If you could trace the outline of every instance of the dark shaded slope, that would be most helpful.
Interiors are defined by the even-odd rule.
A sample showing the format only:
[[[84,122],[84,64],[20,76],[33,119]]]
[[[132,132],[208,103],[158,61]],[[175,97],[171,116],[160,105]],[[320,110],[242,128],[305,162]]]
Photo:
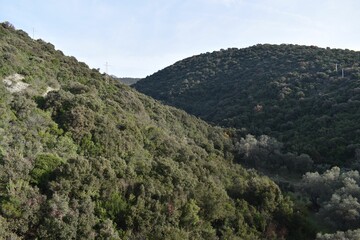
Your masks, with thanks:
[[[232,153],[233,145],[228,132],[211,126],[179,110],[164,106],[149,98],[112,79],[108,79],[96,70],[92,70],[72,57],[65,56],[52,45],[41,40],[33,40],[23,31],[14,29],[8,22],[0,25],[0,224],[0,239],[205,239],[254,239],[275,237],[305,238],[312,236],[312,231],[304,230],[297,222],[301,221],[299,214],[293,212],[292,203],[282,195],[278,187],[269,179],[245,170],[240,166],[232,164]]]
[[[235,127],[249,133],[258,135],[265,134],[275,137],[284,143],[288,150],[308,153],[319,162],[344,164],[345,160],[354,158],[355,150],[359,149],[360,137],[360,71],[359,67],[360,53],[355,51],[291,45],[258,45],[242,49],[231,49],[203,54],[185,59],[150,76],[133,85],[136,89],[166,103],[183,109],[209,122],[228,127]]]

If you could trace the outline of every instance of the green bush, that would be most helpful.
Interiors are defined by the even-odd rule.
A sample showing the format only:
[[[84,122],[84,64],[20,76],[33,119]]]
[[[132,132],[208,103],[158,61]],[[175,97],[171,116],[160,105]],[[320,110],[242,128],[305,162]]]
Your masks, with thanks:
[[[42,153],[44,154],[39,154],[36,158],[34,162],[34,166],[30,173],[31,179],[31,181],[35,184],[39,186],[45,186],[50,179],[52,174],[54,170],[62,164],[66,162],[61,158],[49,153]]]

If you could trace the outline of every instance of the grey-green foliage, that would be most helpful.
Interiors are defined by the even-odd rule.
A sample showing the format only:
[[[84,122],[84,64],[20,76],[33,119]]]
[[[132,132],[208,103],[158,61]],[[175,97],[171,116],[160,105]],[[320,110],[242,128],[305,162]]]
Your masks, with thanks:
[[[31,186],[27,181],[21,180],[10,180],[6,185],[6,192],[2,191],[1,196],[0,207],[2,216],[6,217],[8,224],[8,229],[21,235],[26,235],[27,232],[31,231],[31,229],[38,225],[41,218],[41,207],[44,202],[46,197],[41,195],[36,187]]]
[[[0,230],[1,237],[8,238],[37,239],[240,239],[283,238],[292,235],[297,216],[293,211],[292,202],[282,194],[278,186],[268,178],[246,170],[239,165],[232,162],[234,146],[232,140],[233,131],[211,126],[200,120],[174,108],[168,107],[125,86],[113,79],[107,79],[96,70],[91,69],[74,58],[65,56],[52,45],[41,40],[33,41],[25,32],[14,29],[7,24],[0,24],[0,79],[12,74],[21,73],[30,85],[27,92],[9,93],[0,81],[0,140],[0,222],[5,227]],[[60,88],[43,95],[46,87],[55,85]],[[313,231],[304,231],[300,236],[315,236]]]
[[[316,240],[356,240],[360,239],[360,229],[356,229],[358,230],[349,230],[345,232],[337,231],[336,233],[330,234],[320,234],[322,233],[317,234]]]
[[[21,239],[13,232],[9,230],[9,224],[5,218],[1,216],[0,217],[0,239],[12,239],[16,240]]]
[[[344,230],[358,228],[360,227],[360,176],[358,171],[341,171],[339,167],[334,167],[320,175],[318,172],[310,173],[306,173],[303,177],[301,184],[301,188],[304,193],[306,193],[314,207],[319,208],[319,217],[321,218],[333,227]]]
[[[257,169],[269,169],[273,172],[282,173],[298,173],[302,174],[312,169],[313,165],[313,161],[310,156],[306,154],[302,154],[298,155],[293,153],[283,153],[283,144],[279,142],[274,138],[272,138],[266,135],[262,135],[259,137],[249,134],[245,136],[239,138],[235,145],[235,150],[237,151],[238,155],[237,159],[248,166],[253,167]]]

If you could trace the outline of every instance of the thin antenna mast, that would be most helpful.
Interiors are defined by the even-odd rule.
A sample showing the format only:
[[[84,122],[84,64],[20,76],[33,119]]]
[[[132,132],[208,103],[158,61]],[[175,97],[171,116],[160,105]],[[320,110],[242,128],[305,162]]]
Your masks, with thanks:
[[[108,67],[112,65],[107,64],[109,63],[107,61],[105,64],[105,73],[106,81],[108,81]]]
[[[105,64],[106,69],[105,73],[108,74],[108,69],[109,65],[107,61]]]

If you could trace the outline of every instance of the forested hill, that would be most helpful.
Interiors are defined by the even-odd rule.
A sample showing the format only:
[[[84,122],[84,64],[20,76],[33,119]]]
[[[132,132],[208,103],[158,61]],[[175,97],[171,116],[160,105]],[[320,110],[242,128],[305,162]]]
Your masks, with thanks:
[[[191,57],[178,62],[140,81],[134,85],[136,89],[166,103],[180,108],[205,120],[223,126],[239,128],[245,133],[250,133],[255,135],[266,134],[276,138],[284,144],[288,151],[309,153],[317,163],[343,164],[347,160],[354,161],[356,149],[360,149],[360,52],[345,50],[293,45],[273,45],[265,44],[242,49],[228,49]]]
[[[165,106],[104,75],[71,57],[66,56],[52,45],[41,40],[33,40],[23,31],[16,29],[8,22],[0,24],[0,230],[0,239],[251,239],[277,238],[308,239],[314,236],[314,232],[309,230],[298,211],[294,211],[292,202],[282,194],[277,185],[268,178],[243,169],[240,165],[232,163],[233,142],[230,137],[232,133],[210,125],[175,108]]]

